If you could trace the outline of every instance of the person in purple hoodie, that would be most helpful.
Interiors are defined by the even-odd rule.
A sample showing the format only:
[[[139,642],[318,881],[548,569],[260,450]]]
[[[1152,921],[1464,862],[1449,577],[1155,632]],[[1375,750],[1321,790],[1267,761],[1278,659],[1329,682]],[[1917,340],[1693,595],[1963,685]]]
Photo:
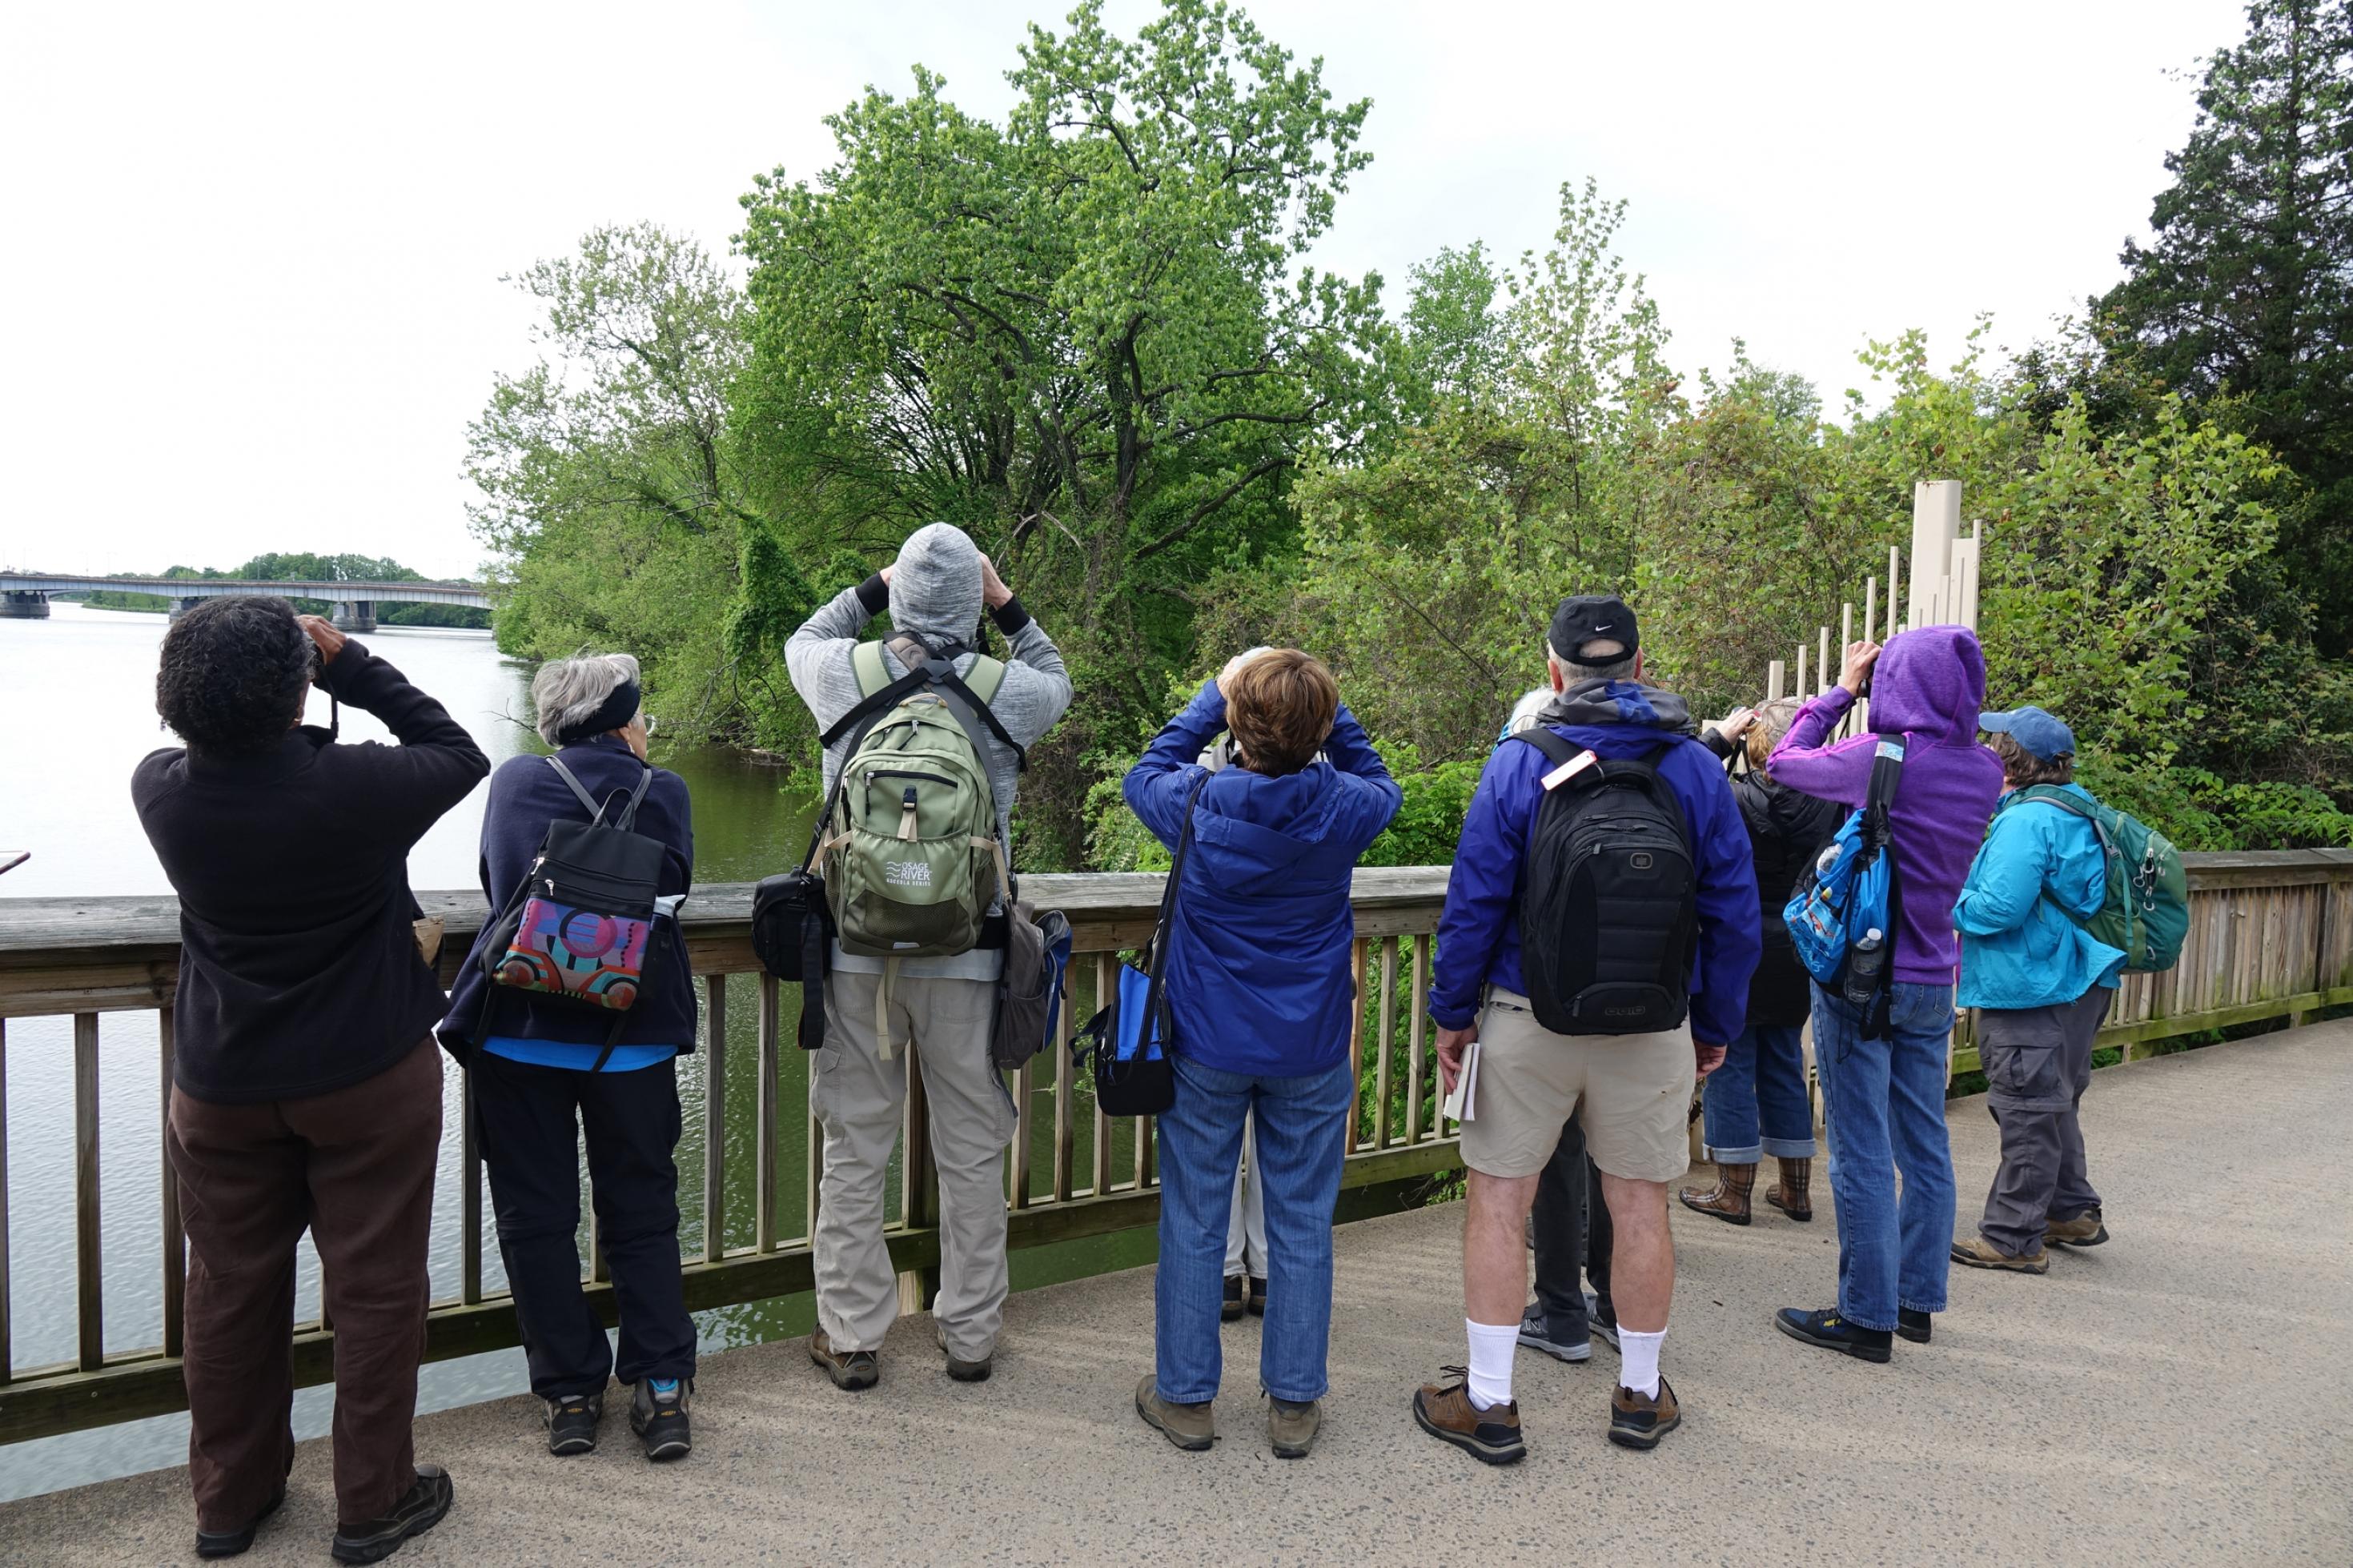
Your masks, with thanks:
[[[1840,1234],[1838,1306],[1826,1310],[1781,1309],[1776,1327],[1799,1341],[1880,1363],[1892,1359],[1892,1333],[1926,1343],[1933,1313],[1945,1309],[1956,1189],[1944,1106],[1957,951],[1952,910],[2004,784],[2000,761],[1976,739],[1986,682],[1983,652],[1971,629],[1935,625],[1900,634],[1883,649],[1867,641],[1849,645],[1839,686],[1804,705],[1769,759],[1772,777],[1788,788],[1856,807],[1864,803],[1879,735],[1904,737],[1906,752],[1890,815],[1897,913],[1888,1037],[1863,1039],[1861,1012],[1834,991],[1813,985],[1814,1045],[1829,1131],[1830,1179]],[[1871,686],[1870,733],[1824,746],[1868,681]]]

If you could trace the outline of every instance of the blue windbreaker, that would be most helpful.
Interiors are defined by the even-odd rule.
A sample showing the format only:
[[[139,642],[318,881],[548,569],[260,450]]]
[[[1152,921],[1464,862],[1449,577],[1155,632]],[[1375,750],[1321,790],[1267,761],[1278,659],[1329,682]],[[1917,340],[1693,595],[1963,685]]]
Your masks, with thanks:
[[[1165,985],[1173,1010],[1179,1053],[1208,1068],[1260,1077],[1298,1077],[1328,1069],[1346,1058],[1353,996],[1351,881],[1356,859],[1396,815],[1402,795],[1348,710],[1342,706],[1320,761],[1294,774],[1271,778],[1234,766],[1216,773],[1203,790],[1176,901]],[[1143,824],[1172,852],[1183,825],[1185,803],[1206,770],[1195,760],[1226,726],[1226,701],[1213,680],[1164,728],[1124,781],[1124,795]]]
[[[1954,921],[1963,937],[1958,999],[1960,1006],[2015,1010],[2073,1003],[2095,985],[2116,987],[2125,953],[2094,939],[2072,920],[2095,914],[2105,899],[2106,864],[2092,823],[2057,806],[2022,799],[2011,792],[2002,796],[1954,909]],[[2088,803],[2095,798],[2077,784],[2060,786]]]
[[[1692,1033],[1700,1043],[1728,1044],[1745,1028],[1748,984],[1762,951],[1759,910],[1748,834],[1722,765],[1699,740],[1630,721],[1622,724],[1554,726],[1555,733],[1607,759],[1639,756],[1667,743],[1657,770],[1683,808],[1697,879],[1698,948],[1689,982]],[[1552,765],[1533,745],[1503,743],[1490,758],[1466,816],[1438,933],[1429,1013],[1441,1027],[1466,1027],[1477,1015],[1487,984],[1525,994],[1518,917],[1527,842],[1544,795],[1537,781]]]

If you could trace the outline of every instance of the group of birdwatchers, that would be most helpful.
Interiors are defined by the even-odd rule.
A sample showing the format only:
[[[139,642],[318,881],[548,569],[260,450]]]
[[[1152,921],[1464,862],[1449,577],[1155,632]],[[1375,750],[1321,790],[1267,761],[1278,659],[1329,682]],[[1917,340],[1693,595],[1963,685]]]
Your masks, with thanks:
[[[1810,1021],[1840,1242],[1835,1304],[1779,1310],[1775,1325],[1805,1346],[1885,1363],[1894,1337],[1926,1345],[1951,1265],[2041,1274],[2052,1248],[2106,1240],[2076,1113],[2124,953],[2084,929],[2107,889],[2106,856],[2073,773],[2072,732],[2041,709],[1981,714],[1985,663],[1970,630],[1941,625],[1849,647],[1836,687],[1699,727],[1681,697],[1649,683],[1636,616],[1615,596],[1562,602],[1467,811],[1440,922],[1429,1002],[1440,1081],[1461,1130],[1465,1362],[1409,1401],[1420,1430],[1495,1465],[1525,1455],[1514,1352],[1587,1360],[1597,1338],[1620,1357],[1605,1428],[1613,1444],[1651,1449],[1683,1419],[1662,1361],[1675,1275],[1669,1200],[1725,1223],[1811,1219],[1815,1138],[1800,1032]],[[688,786],[651,762],[637,661],[617,650],[544,663],[531,686],[543,753],[491,763],[445,708],[362,643],[276,598],[234,595],[194,605],[163,639],[157,709],[182,742],[138,764],[135,805],[182,910],[168,1144],[188,1241],[184,1352],[199,1555],[236,1555],[284,1500],[290,1466],[296,1242],[313,1235],[333,1331],[335,1560],[376,1562],[447,1514],[452,1479],[412,1450],[447,1052],[468,1075],[501,1252],[552,1455],[594,1449],[612,1383],[649,1460],[688,1454],[698,1338],[681,1290],[677,1058],[696,1049],[699,1012],[677,911],[695,868]],[[964,531],[934,522],[877,574],[817,609],[786,647],[792,682],[827,741],[812,874],[835,881],[803,972],[822,1151],[808,1358],[842,1391],[874,1389],[901,1296],[885,1237],[885,1191],[913,1057],[920,1059],[940,1202],[939,1371],[965,1384],[991,1376],[1008,1285],[1002,1159],[1018,1120],[1002,1069],[1008,973],[1035,959],[1006,868],[1023,761],[1072,698],[1057,647]],[[1324,665],[1306,651],[1261,647],[1233,658],[1168,721],[1124,780],[1126,804],[1176,862],[1151,965],[1163,1007],[1142,1026],[1170,1081],[1160,1114],[1155,1359],[1134,1390],[1136,1414],[1181,1449],[1212,1445],[1222,1320],[1262,1314],[1258,1365],[1274,1454],[1308,1455],[1326,1396],[1335,1210],[1354,1113],[1351,872],[1402,795]],[[1894,888],[1887,931],[1868,932],[1877,991],[1822,982],[1803,966],[1784,912],[1853,837],[1890,749],[1903,760],[1879,833]],[[409,849],[489,773],[480,880],[492,915],[445,994],[406,870]],[[1957,1240],[1945,1099],[1955,1006],[1973,1007],[2003,1153],[1977,1234]],[[617,1347],[584,1293],[576,1239],[583,1134],[597,1233],[619,1320]],[[303,721],[312,687],[381,721],[396,743],[347,743]],[[1685,1188],[1690,1108],[1700,1081],[1715,1184]],[[1866,692],[1868,730],[1834,737]]]

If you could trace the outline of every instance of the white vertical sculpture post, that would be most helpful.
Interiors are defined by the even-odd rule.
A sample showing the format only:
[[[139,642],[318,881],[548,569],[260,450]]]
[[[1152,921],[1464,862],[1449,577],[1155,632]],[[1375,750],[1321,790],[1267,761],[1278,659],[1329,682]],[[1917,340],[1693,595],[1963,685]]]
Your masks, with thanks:
[[[1915,483],[1908,624],[1914,627],[1932,624],[1946,617],[1938,602],[1940,593],[1950,594],[1946,583],[1953,571],[1954,544],[1959,534],[1961,484],[1954,480],[1925,480]]]

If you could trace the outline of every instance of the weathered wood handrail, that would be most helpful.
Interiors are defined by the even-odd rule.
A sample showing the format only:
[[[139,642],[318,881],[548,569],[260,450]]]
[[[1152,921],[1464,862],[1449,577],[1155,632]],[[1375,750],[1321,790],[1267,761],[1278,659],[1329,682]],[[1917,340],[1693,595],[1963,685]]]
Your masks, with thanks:
[[[184,1244],[169,1163],[161,1182],[163,1342],[132,1349],[108,1346],[100,1288],[98,1119],[100,1015],[121,1010],[158,1012],[164,1100],[168,1100],[173,994],[179,956],[176,901],[169,898],[0,900],[0,1444],[179,1409],[185,1402],[179,1367]],[[2181,966],[2166,975],[2128,978],[2102,1040],[2133,1053],[2157,1039],[2353,1002],[2353,850],[2191,855],[2192,926]],[[1113,1173],[1111,1126],[1071,1067],[1071,1026],[1109,986],[1115,953],[1144,940],[1156,910],[1161,879],[1145,875],[1038,876],[1024,879],[1025,896],[1070,914],[1079,952],[1053,1047],[1013,1077],[1019,1127],[1007,1159],[1012,1246],[1019,1248],[1149,1226],[1158,1215],[1151,1129],[1138,1122],[1124,1171]],[[794,998],[758,975],[752,1244],[725,1246],[725,1199],[733,1178],[726,1149],[728,976],[756,974],[749,942],[749,885],[700,889],[684,916],[691,958],[704,985],[703,1092],[702,1247],[686,1265],[686,1304],[698,1310],[809,1290],[819,1141],[804,1120],[798,1151],[806,1196],[796,1237],[781,1216],[782,1086]],[[1343,1215],[1368,1212],[1455,1163],[1454,1145],[1429,1094],[1426,1003],[1445,868],[1361,869],[1355,879],[1356,1022],[1350,1047],[1363,1089],[1344,1180]],[[76,1280],[74,1359],[50,1366],[14,1365],[7,1282],[6,1019],[59,1014],[73,1017]],[[483,1288],[481,1187],[468,1117],[452,1129],[468,1177],[460,1198],[460,1288],[431,1310],[427,1356],[437,1360],[514,1345],[518,1338],[507,1299]],[[919,1072],[908,1093],[900,1221],[890,1231],[891,1251],[910,1287],[939,1258]],[[486,914],[477,892],[429,892],[419,902],[448,923],[442,976],[448,981]],[[296,1334],[296,1377],[307,1385],[331,1377],[332,1329],[322,1321]],[[1051,1170],[1033,1169],[1039,1095],[1050,1096]],[[590,1300],[611,1319],[612,1289],[592,1260]],[[1953,1063],[1957,1072],[1978,1065],[1964,1023]]]

